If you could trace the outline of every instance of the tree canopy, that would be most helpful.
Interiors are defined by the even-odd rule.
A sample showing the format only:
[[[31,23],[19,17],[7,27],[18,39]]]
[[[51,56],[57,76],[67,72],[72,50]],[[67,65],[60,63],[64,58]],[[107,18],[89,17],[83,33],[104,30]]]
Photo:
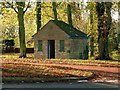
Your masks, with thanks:
[[[39,31],[41,27],[42,27],[50,20],[61,20],[84,32],[85,33],[91,38],[90,42],[90,53],[91,51],[94,55],[98,55],[99,53],[99,41],[101,37],[103,34],[103,32],[105,36],[107,36],[108,49],[109,53],[114,50],[119,48],[119,44],[120,40],[119,41],[120,34],[119,29],[118,31],[120,25],[116,25],[119,24],[119,23],[115,16],[116,15],[116,11],[120,16],[120,9],[119,11],[120,6],[120,2],[110,2],[112,3],[106,2],[99,3],[95,2],[49,2],[33,2],[30,0],[26,2],[16,2],[13,0],[13,2],[10,1],[6,2],[2,2],[0,3],[1,7],[1,16],[2,26],[2,38],[5,39],[14,39],[15,41],[15,47],[25,46],[22,48],[30,47],[34,47],[34,45],[33,44],[29,45],[27,43],[37,31]],[[23,44],[24,42],[24,45],[20,45],[22,41]],[[106,31],[105,29],[103,30],[100,28],[106,28]],[[106,25],[107,27],[104,26]],[[20,36],[23,35],[22,37]],[[105,37],[102,39],[103,40]],[[22,38],[24,39],[19,39]],[[22,27],[21,25],[22,23]]]

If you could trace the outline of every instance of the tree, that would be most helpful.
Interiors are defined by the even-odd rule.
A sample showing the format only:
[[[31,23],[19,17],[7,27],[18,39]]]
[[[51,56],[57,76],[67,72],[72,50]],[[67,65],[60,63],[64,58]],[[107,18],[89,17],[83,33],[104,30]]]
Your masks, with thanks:
[[[16,12],[15,14],[13,10],[9,8],[9,10],[4,7],[2,11],[2,16],[1,20],[2,24],[1,27],[2,25],[2,31],[1,35],[2,33],[2,38],[5,39],[16,39],[14,38],[18,37],[18,26],[16,25],[18,25],[17,21]],[[16,18],[11,18],[11,17],[15,17]],[[11,24],[11,22],[12,22],[12,23]]]
[[[112,3],[110,2],[100,2],[102,3],[97,2],[96,6],[96,10],[98,18],[98,46],[99,56],[95,59],[102,59],[100,60],[106,59],[104,60],[111,59],[109,56],[108,47],[108,39],[109,31],[111,28],[111,22],[112,20],[111,15],[111,11]]]
[[[71,10],[71,6],[68,2],[67,6],[67,10],[68,22],[71,27],[72,25],[72,17]]]
[[[118,3],[118,25],[119,29],[118,36],[118,47],[120,43],[120,0]]]
[[[94,17],[93,19],[94,15],[94,3],[93,2],[89,2],[87,6],[89,9],[90,15],[89,13],[90,23],[90,55],[91,57],[94,56],[94,35],[93,31],[94,27]],[[94,30],[94,32],[95,32],[95,31]]]
[[[17,13],[18,23],[19,24],[19,42],[20,42],[20,55],[19,58],[25,58],[26,57],[26,43],[25,43],[25,27],[24,27],[24,14],[25,14],[25,12],[27,11],[28,8],[29,8],[29,4],[31,3],[29,1],[27,6],[26,9],[25,9],[25,2],[15,2],[15,6],[13,5],[13,2],[11,3],[10,2],[7,2],[14,10]],[[15,8],[16,5],[16,8]],[[25,10],[24,9],[25,9]]]
[[[57,2],[52,2],[53,11],[54,15],[54,19],[57,20],[57,11],[56,6],[57,8],[56,3]]]
[[[41,26],[41,2],[37,2],[36,7],[36,18],[37,28],[37,32],[40,30]]]

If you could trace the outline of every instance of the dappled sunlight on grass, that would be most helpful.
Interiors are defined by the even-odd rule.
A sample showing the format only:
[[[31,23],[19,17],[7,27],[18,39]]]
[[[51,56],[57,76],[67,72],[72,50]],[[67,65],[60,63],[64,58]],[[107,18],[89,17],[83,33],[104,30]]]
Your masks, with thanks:
[[[94,65],[92,66],[98,66],[113,67],[120,67],[119,63],[115,60],[110,61],[112,60],[87,60],[73,59],[34,59],[34,54],[27,54],[27,58],[18,58],[19,56],[18,52],[17,54],[15,53],[10,53],[12,54],[8,53],[10,54],[4,54],[0,55],[0,56],[2,59],[3,64],[5,61],[5,63],[12,62],[17,62],[22,63],[20,62],[27,63],[36,63],[40,64],[38,63],[43,64],[60,64],[75,65],[92,65],[90,66]]]
[[[118,52],[113,52],[113,53],[112,57],[116,60],[120,61],[120,53]]]
[[[17,54],[2,54],[1,57],[0,61],[2,61],[2,68],[1,66],[2,72],[2,76],[5,80],[6,77],[17,77],[30,78],[64,78],[65,77],[69,78],[73,77],[80,78],[93,77],[94,75],[98,75],[97,78],[98,79],[105,78],[103,77],[107,74],[103,72],[104,73],[93,71],[92,71],[85,69],[80,69],[74,68],[75,65],[77,67],[80,66],[86,67],[89,66],[100,68],[110,67],[116,68],[120,67],[120,63],[119,65],[118,62],[114,61],[104,60],[89,60],[71,59],[34,59],[33,54],[28,54],[28,57],[26,58],[18,58],[19,55]],[[111,78],[111,76],[107,78],[113,79],[117,79],[117,74],[110,74],[108,74],[113,76]],[[69,67],[69,66],[73,66],[73,67]]]
[[[3,60],[2,71],[3,69],[3,77],[8,76],[18,76],[22,77],[20,76],[25,77],[69,77],[73,76],[77,77],[90,76],[92,75],[92,73],[87,71],[82,71],[69,68],[57,67],[56,67],[51,66],[53,65],[49,66],[38,64],[37,61],[35,65],[34,63],[36,62],[33,63],[27,62],[24,61],[24,63],[22,62],[17,63],[15,60],[11,61],[8,60],[8,62]]]
[[[14,59],[20,58],[19,57],[19,53],[3,53],[5,54],[1,54],[0,57],[1,58]],[[30,53],[28,54],[27,55],[27,59],[34,59],[34,54]]]

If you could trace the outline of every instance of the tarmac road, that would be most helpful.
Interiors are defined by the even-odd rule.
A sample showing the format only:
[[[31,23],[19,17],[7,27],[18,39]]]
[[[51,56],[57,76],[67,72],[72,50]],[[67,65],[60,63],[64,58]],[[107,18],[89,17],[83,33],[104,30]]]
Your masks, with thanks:
[[[15,89],[20,88],[119,88],[119,85],[117,84],[109,84],[101,83],[97,83],[83,82],[85,83],[81,82],[83,83],[79,82],[49,82],[45,83],[47,82],[41,83],[37,82],[39,83],[10,83],[2,84],[2,88],[5,90],[4,88],[6,88],[6,90],[7,90],[8,87],[9,89],[9,90],[13,90],[11,89],[10,88],[17,88]]]

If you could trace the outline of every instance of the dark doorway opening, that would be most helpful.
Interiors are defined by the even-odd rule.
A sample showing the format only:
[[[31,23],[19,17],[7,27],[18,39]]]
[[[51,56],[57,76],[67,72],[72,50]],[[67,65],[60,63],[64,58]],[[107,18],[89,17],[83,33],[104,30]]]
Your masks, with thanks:
[[[48,59],[56,58],[55,57],[55,40],[48,40]]]

